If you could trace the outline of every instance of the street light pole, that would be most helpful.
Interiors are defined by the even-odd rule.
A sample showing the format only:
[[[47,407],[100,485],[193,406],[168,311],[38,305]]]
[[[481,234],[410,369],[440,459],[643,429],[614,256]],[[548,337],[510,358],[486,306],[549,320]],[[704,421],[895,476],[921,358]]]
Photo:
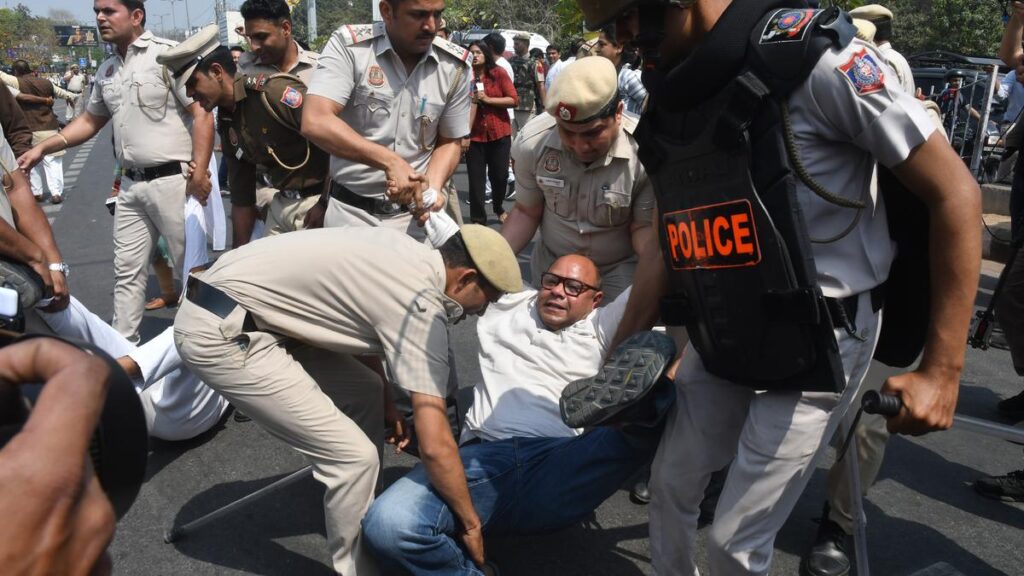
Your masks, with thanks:
[[[188,0],[183,0],[184,2],[186,13],[186,36],[191,34],[191,20],[189,14]]]
[[[164,18],[168,16],[170,14],[161,14],[156,17],[159,17],[161,21],[161,34],[166,37],[166,29],[164,25]]]
[[[176,21],[174,7],[174,2],[177,0],[165,0],[170,3],[171,7],[171,12],[170,12],[172,19],[172,23],[175,33],[177,30]]]

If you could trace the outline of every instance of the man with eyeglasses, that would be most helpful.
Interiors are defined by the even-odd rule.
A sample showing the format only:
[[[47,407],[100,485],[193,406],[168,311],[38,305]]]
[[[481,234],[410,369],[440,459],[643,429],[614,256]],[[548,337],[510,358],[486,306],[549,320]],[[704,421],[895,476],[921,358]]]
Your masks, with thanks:
[[[609,59],[579,59],[567,65],[545,101],[547,114],[536,117],[523,128],[513,145],[512,154],[519,190],[515,206],[501,230],[515,252],[523,250],[540,228],[540,239],[536,242],[531,261],[532,279],[534,286],[555,259],[566,254],[584,254],[594,261],[604,279],[604,290],[612,300],[632,284],[638,253],[648,248],[655,237],[652,219],[655,203],[652,186],[637,155],[638,146],[632,134],[637,120],[623,114],[624,106],[619,96],[617,73]]]
[[[598,267],[585,256],[569,255],[556,260],[541,276],[540,289],[508,294],[492,305],[477,323],[481,377],[473,392],[473,403],[466,416],[459,450],[470,490],[485,536],[538,533],[568,526],[585,518],[652,457],[661,432],[662,417],[674,399],[670,385],[651,395],[650,412],[638,421],[619,427],[601,427],[585,430],[566,427],[559,414],[559,398],[566,385],[597,372],[621,318],[629,290],[607,306],[599,308],[605,297]],[[494,566],[476,567],[458,545],[458,526],[430,483],[423,466],[419,466],[386,490],[371,507],[363,523],[363,535],[386,573],[431,573],[494,574]]]
[[[124,177],[131,182],[117,197],[114,225],[114,302],[113,327],[131,342],[137,343],[145,298],[148,266],[157,238],[162,235],[167,241],[174,269],[182,269],[185,250],[185,201],[188,194],[205,204],[212,188],[208,168],[212,153],[214,128],[211,115],[186,96],[183,85],[178,85],[156,58],[176,44],[145,30],[146,8],[143,0],[95,0],[93,7],[101,38],[114,46],[114,54],[102,63],[96,72],[96,83],[84,112],[57,134],[40,143],[18,158],[19,168],[29,172],[43,157],[89,141],[109,122],[113,125],[116,158],[124,170]]]

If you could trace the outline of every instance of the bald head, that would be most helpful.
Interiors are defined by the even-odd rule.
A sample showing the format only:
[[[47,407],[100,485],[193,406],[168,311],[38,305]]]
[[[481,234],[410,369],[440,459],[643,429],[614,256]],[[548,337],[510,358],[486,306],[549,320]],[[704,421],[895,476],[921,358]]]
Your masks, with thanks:
[[[549,330],[559,330],[572,325],[588,316],[602,301],[603,293],[600,289],[601,281],[600,274],[595,264],[585,256],[573,254],[564,256],[556,260],[542,277],[542,281],[538,294],[538,309],[541,320]]]

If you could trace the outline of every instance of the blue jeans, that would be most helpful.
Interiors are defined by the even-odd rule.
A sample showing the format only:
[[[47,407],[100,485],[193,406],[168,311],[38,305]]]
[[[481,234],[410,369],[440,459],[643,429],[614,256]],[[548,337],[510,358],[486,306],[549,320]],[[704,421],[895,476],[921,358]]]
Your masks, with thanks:
[[[472,501],[487,536],[535,533],[560,529],[574,524],[585,518],[651,459],[660,439],[661,427],[628,433],[609,428],[598,427],[581,436],[568,438],[514,438],[502,441],[472,444],[461,447],[460,452]],[[372,505],[363,521],[364,540],[378,560],[383,573],[442,574],[479,576],[483,574],[465,554],[455,534],[457,524],[447,505],[430,485],[423,467],[419,465],[388,488]]]

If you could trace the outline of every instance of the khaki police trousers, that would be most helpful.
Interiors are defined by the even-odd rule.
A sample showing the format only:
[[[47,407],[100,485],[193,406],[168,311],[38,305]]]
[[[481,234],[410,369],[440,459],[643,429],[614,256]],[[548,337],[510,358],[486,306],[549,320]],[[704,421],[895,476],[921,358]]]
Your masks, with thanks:
[[[158,237],[162,235],[166,239],[173,270],[181,270],[184,254],[184,211],[186,182],[182,175],[172,175],[146,182],[133,182],[121,191],[117,198],[114,222],[114,309],[112,327],[132,343],[139,343],[138,329],[142,319],[149,265]]]
[[[327,538],[334,570],[346,576],[376,574],[376,566],[361,542],[360,522],[373,499],[380,465],[378,442],[383,436],[382,383],[376,374],[351,355],[333,354],[330,362],[324,362],[324,352],[287,337],[262,331],[244,332],[242,326],[246,312],[240,307],[223,319],[184,299],[175,321],[174,340],[182,359],[191,370],[267,431],[307,457],[312,464],[314,477],[326,487],[324,502]],[[340,409],[312,375],[321,370],[332,373],[331,382],[339,387],[331,393],[342,401]],[[369,435],[356,422],[362,422]]]
[[[857,393],[872,356],[882,315],[872,313],[869,293],[861,294],[856,322],[860,339],[852,337],[843,330],[835,330],[848,384],[842,393],[757,392],[707,373],[692,344],[687,347],[676,375],[677,403],[669,416],[651,471],[650,537],[653,567],[660,576],[697,575],[696,541],[699,506],[712,473],[732,463],[707,540],[708,562],[711,574],[721,576],[769,574],[775,536],[789,515],[814,470],[815,461],[824,453]]]
[[[268,206],[267,210],[265,236],[272,236],[304,229],[304,220],[307,213],[320,199],[320,195],[315,195],[304,198],[291,199],[277,192],[273,197]]]

